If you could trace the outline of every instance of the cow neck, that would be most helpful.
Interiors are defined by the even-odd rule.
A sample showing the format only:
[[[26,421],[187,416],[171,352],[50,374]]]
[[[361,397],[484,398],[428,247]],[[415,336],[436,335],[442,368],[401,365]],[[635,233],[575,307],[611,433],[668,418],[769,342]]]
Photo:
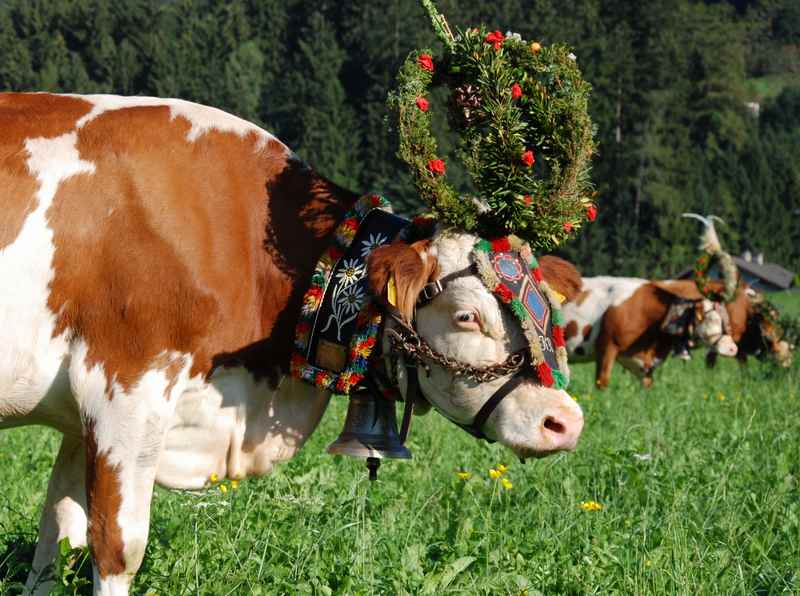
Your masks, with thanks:
[[[265,265],[258,272],[263,280],[262,297],[262,319],[263,337],[234,352],[216,355],[210,374],[219,367],[243,366],[258,380],[267,379],[273,387],[277,387],[281,377],[289,372],[289,364],[293,348],[295,325],[301,313],[304,295],[310,285],[315,266],[325,250],[333,243],[336,229],[360,196],[318,174],[297,158],[290,158],[281,172],[267,181],[265,197],[267,220],[263,244]],[[281,284],[273,284],[273,279],[280,276]],[[276,305],[284,305],[275,317]]]

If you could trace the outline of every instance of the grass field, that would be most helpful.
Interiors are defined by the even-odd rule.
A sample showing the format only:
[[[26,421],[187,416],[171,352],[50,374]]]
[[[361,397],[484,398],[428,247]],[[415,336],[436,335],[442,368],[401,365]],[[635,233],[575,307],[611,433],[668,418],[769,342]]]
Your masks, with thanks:
[[[345,403],[333,403],[319,430],[299,456],[270,476],[198,495],[156,489],[149,549],[134,589],[137,594],[414,594],[437,593],[492,594],[800,594],[800,364],[787,373],[752,360],[745,369],[728,360],[709,373],[699,352],[691,363],[668,361],[650,391],[642,390],[631,376],[616,366],[611,387],[603,394],[592,388],[592,366],[575,366],[572,390],[585,410],[586,426],[578,451],[520,465],[500,446],[479,443],[435,414],[415,419],[410,444],[415,459],[383,465],[378,483],[369,484],[361,461],[329,456],[323,451],[340,429]],[[15,593],[15,583],[24,579],[32,554],[38,516],[57,442],[57,435],[39,428],[0,432],[0,468],[5,479],[0,507],[0,594]],[[488,476],[489,468],[506,463],[510,490]],[[781,305],[800,314],[800,301],[798,295],[779,297]],[[599,502],[600,510],[584,510],[582,502]],[[466,482],[456,477],[459,469],[473,474]]]

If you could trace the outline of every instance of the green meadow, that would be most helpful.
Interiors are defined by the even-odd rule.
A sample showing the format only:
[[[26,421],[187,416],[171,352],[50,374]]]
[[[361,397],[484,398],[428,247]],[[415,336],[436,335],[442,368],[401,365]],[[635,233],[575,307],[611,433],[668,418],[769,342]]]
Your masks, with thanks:
[[[434,413],[414,420],[410,442],[414,460],[385,462],[375,483],[368,482],[363,461],[327,455],[325,448],[340,431],[346,403],[333,402],[319,428],[300,455],[268,477],[245,481],[235,488],[227,481],[201,494],[155,490],[149,548],[133,590],[138,594],[549,594],[788,594],[800,592],[800,363],[787,372],[752,359],[746,368],[728,359],[709,372],[699,351],[691,362],[669,361],[657,375],[654,387],[647,391],[617,365],[608,391],[593,389],[593,365],[575,365],[571,390],[584,409],[586,426],[577,451],[521,464],[501,447],[478,442]],[[0,594],[18,594],[32,557],[38,518],[58,440],[52,431],[32,428],[0,432],[0,468],[3,478],[0,506]],[[88,593],[85,556],[66,556],[59,569],[61,593]],[[782,307],[800,315],[800,301],[798,295],[778,297]],[[497,480],[488,475],[500,463],[509,469]]]

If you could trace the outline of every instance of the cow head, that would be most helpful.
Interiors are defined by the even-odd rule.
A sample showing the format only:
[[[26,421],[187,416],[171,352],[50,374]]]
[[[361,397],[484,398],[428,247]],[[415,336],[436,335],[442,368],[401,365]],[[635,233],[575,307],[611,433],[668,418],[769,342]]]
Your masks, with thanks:
[[[444,291],[428,304],[415,310],[415,305],[423,285],[470,266],[473,247],[477,239],[473,235],[445,230],[428,239],[409,244],[397,243],[374,250],[368,262],[370,283],[375,293],[382,294],[393,277],[396,287],[396,306],[408,321],[414,321],[418,333],[434,350],[454,361],[478,367],[484,367],[500,363],[526,345],[519,323],[486,288],[476,275],[467,275],[450,282]],[[542,456],[556,451],[574,449],[583,426],[581,407],[563,390],[548,388],[526,380],[504,398],[489,417],[481,429],[485,436],[509,447],[520,457]],[[481,383],[454,374],[453,370],[431,363],[429,372],[418,371],[419,387],[426,400],[444,415],[457,423],[469,425],[484,404],[508,380],[509,376]],[[543,259],[540,263],[546,279],[555,290],[569,297],[581,286],[579,274],[563,264]],[[403,392],[406,382],[399,372],[398,380]]]
[[[675,299],[694,302],[694,338],[715,354],[731,357],[737,354],[737,345],[730,333],[729,317],[724,305],[718,302],[709,300],[702,295],[693,281],[685,280],[670,280],[666,281],[653,282],[655,286]]]
[[[729,332],[725,321],[727,316],[723,304],[706,299],[697,303],[695,311],[697,323],[695,329],[695,333],[700,342],[720,355],[730,357],[736,356],[738,348]]]

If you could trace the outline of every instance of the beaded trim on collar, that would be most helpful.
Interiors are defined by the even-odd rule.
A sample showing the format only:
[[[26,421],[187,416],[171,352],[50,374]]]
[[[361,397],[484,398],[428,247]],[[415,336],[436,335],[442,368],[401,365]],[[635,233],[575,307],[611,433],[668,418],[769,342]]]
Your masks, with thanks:
[[[474,245],[473,254],[482,283],[503,303],[508,306],[520,323],[528,343],[531,359],[539,380],[544,386],[565,389],[570,383],[560,298],[543,278],[538,262],[527,243],[514,235],[489,241],[481,239]],[[548,305],[543,304],[541,293],[546,298]],[[524,270],[526,264],[529,271]],[[550,311],[548,316],[547,305]]]

